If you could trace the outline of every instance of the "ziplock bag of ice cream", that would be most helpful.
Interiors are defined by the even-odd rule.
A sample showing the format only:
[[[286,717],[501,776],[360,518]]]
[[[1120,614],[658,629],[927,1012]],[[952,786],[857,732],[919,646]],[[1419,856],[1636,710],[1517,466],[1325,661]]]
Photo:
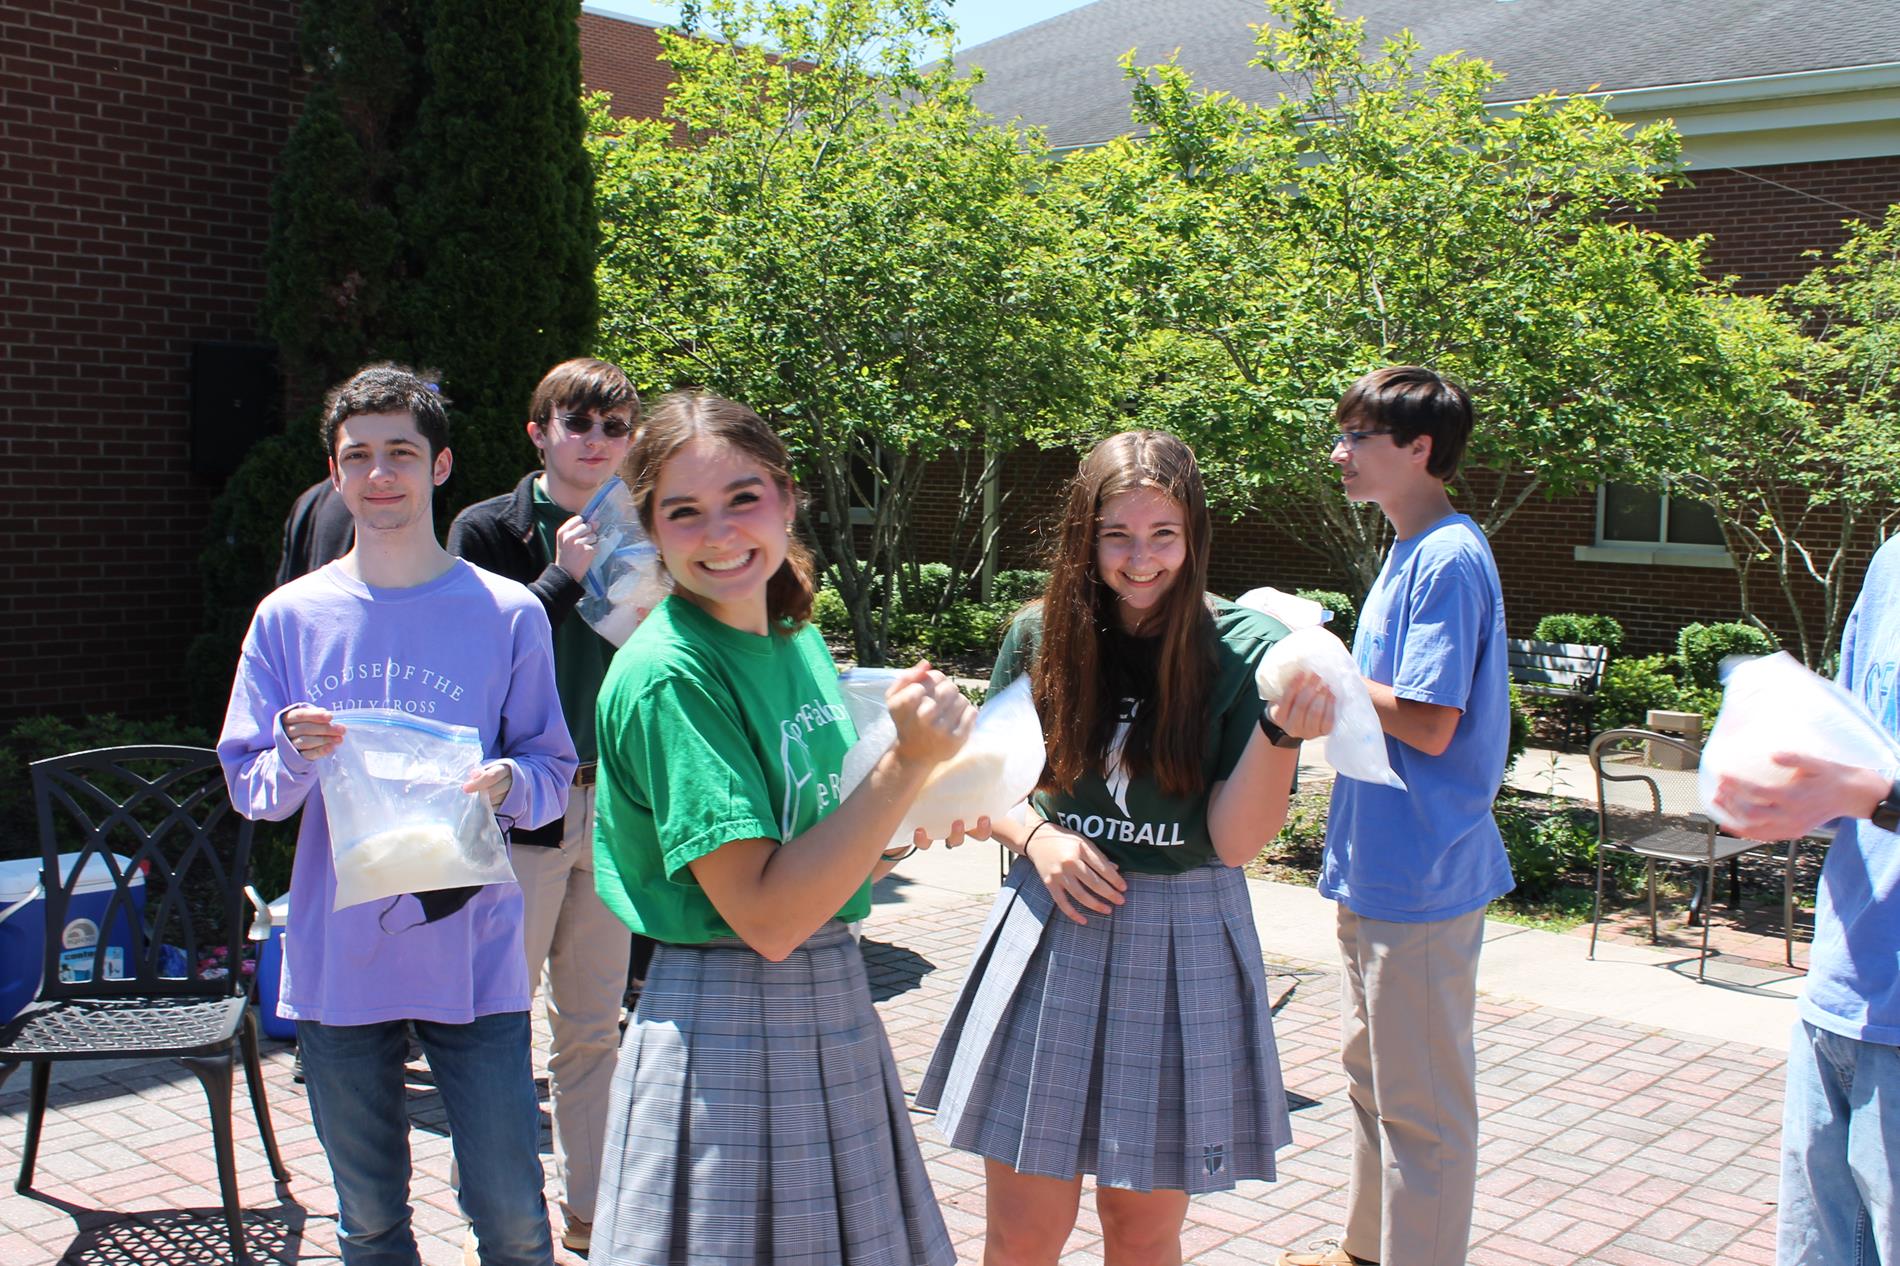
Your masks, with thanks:
[[[1257,690],[1263,700],[1278,700],[1299,670],[1310,671],[1319,677],[1333,694],[1336,708],[1334,730],[1322,741],[1324,758],[1343,776],[1404,791],[1406,785],[1392,770],[1388,757],[1385,736],[1365,683],[1349,650],[1338,637],[1316,625],[1295,630],[1272,646],[1256,671]]]
[[[1279,621],[1290,630],[1318,627],[1331,620],[1333,613],[1316,601],[1293,594],[1289,594],[1269,586],[1253,589],[1236,599],[1236,604],[1265,614]]]
[[[1702,801],[1726,830],[1730,825],[1716,807],[1715,793],[1722,777],[1730,775],[1772,786],[1788,782],[1794,771],[1771,760],[1777,752],[1793,751],[1858,768],[1884,770],[1900,767],[1900,745],[1879,725],[1860,698],[1833,681],[1817,675],[1784,652],[1753,658],[1732,658],[1723,664],[1724,691],[1719,715],[1699,758],[1698,783]]]
[[[575,609],[610,644],[621,646],[645,616],[670,591],[657,551],[641,528],[630,489],[617,475],[602,486],[583,508],[580,516],[596,529],[597,541],[594,561],[581,581],[584,592]]]
[[[1026,674],[991,696],[980,708],[970,737],[955,757],[940,764],[926,781],[891,842],[893,846],[909,843],[920,826],[932,840],[946,839],[954,822],[960,819],[970,829],[980,817],[999,818],[1025,800],[1035,788],[1045,764],[1044,734],[1030,692],[1030,679]],[[868,704],[872,681],[867,676],[845,690],[847,710],[864,709],[869,724],[858,724],[859,739],[846,754],[841,777],[842,791],[848,796],[895,741],[896,731],[881,697],[889,679],[878,690],[875,711]]]
[[[515,879],[503,837],[486,795],[461,790],[483,761],[480,735],[475,729],[382,709],[344,709],[333,714],[347,732],[335,751],[317,764],[337,880],[334,910],[407,893],[504,882]]]

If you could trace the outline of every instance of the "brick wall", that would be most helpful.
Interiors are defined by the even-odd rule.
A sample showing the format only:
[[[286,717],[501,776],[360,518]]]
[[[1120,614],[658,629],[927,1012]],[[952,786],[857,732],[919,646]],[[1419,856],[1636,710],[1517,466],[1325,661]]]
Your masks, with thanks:
[[[8,0],[0,9],[0,125],[6,172],[0,190],[0,478],[7,485],[0,555],[0,717],[107,709],[148,715],[182,707],[181,656],[202,619],[195,567],[214,484],[190,474],[188,374],[191,341],[257,339],[271,178],[290,122],[295,0],[92,0]]]
[[[586,91],[605,91],[612,96],[611,112],[620,117],[658,117],[663,107],[666,90],[672,79],[671,66],[659,60],[659,31],[654,27],[583,12],[580,19],[583,86]]]
[[[1802,257],[1805,250],[1833,251],[1845,238],[1844,219],[1877,218],[1900,200],[1900,155],[1875,158],[1700,171],[1693,174],[1693,187],[1671,190],[1654,212],[1632,221],[1678,238],[1706,232],[1714,236],[1706,259],[1712,275],[1735,275],[1744,290],[1758,294],[1803,277],[1816,263]]]

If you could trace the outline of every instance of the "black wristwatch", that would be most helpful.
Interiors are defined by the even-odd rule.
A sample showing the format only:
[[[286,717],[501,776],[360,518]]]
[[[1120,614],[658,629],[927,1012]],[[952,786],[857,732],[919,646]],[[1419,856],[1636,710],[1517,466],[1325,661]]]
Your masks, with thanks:
[[[1298,748],[1301,744],[1301,739],[1291,735],[1271,719],[1269,708],[1263,708],[1259,721],[1259,726],[1262,733],[1274,747],[1288,749]]]
[[[1891,786],[1886,797],[1878,803],[1870,817],[1871,824],[1890,833],[1900,833],[1900,780],[1896,780]]]

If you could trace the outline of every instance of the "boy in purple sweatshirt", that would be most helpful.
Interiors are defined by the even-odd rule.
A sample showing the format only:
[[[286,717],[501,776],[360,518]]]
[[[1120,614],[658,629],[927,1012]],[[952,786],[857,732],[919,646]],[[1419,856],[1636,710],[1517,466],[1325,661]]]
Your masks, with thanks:
[[[447,417],[439,397],[412,372],[382,364],[364,369],[329,394],[320,427],[333,479],[355,522],[355,547],[343,557],[274,591],[260,605],[247,635],[218,749],[234,802],[247,817],[277,820],[304,808],[293,871],[279,1014],[296,1020],[314,1122],[335,1177],[342,1257],[347,1266],[411,1266],[419,1260],[408,1203],[410,1173],[404,1081],[405,1021],[413,1021],[447,1112],[465,1211],[479,1236],[483,1266],[548,1266],[553,1256],[538,1151],[538,1111],[532,1077],[521,891],[515,883],[407,895],[333,910],[336,882],[317,765],[350,738],[333,711],[370,706],[476,728],[486,759],[465,789],[486,794],[503,823],[531,826],[559,820],[577,761],[556,696],[548,618],[527,588],[449,556],[433,536],[432,494],[451,472]]]

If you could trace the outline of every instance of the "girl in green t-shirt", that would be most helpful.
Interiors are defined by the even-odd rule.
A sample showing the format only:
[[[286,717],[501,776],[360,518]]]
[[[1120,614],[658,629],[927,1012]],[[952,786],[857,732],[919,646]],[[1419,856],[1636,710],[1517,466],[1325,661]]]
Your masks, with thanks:
[[[1253,671],[1285,626],[1207,595],[1209,520],[1193,451],[1172,435],[1140,430],[1108,438],[1086,457],[1068,493],[1044,598],[1011,626],[991,686],[1029,671],[1047,742],[1047,766],[1027,820],[997,822],[994,834],[1017,854],[918,1096],[951,1144],[986,1158],[987,1264],[1055,1264],[1077,1216],[1082,1174],[1094,1174],[1108,1260],[1177,1261],[1188,1195],[1274,1177],[1274,1152],[1290,1140],[1263,965],[1241,866],[1275,837],[1285,817],[1300,741],[1331,729],[1334,702],[1318,679],[1304,673],[1285,697],[1263,710]]]
[[[805,1261],[860,1266],[948,1266],[955,1258],[909,1122],[892,1052],[872,1005],[857,945],[839,917],[862,917],[879,857],[928,774],[968,738],[975,712],[945,677],[922,663],[899,677],[887,697],[898,738],[858,791],[840,796],[841,761],[854,736],[823,640],[810,624],[811,559],[792,533],[798,502],[786,448],[751,409],[710,395],[683,394],[666,398],[641,427],[626,468],[641,520],[673,580],[675,590],[637,629],[611,667],[598,704],[597,881],[604,901],[631,926],[660,942],[623,1043],[613,1085],[591,1259],[596,1265]]]

